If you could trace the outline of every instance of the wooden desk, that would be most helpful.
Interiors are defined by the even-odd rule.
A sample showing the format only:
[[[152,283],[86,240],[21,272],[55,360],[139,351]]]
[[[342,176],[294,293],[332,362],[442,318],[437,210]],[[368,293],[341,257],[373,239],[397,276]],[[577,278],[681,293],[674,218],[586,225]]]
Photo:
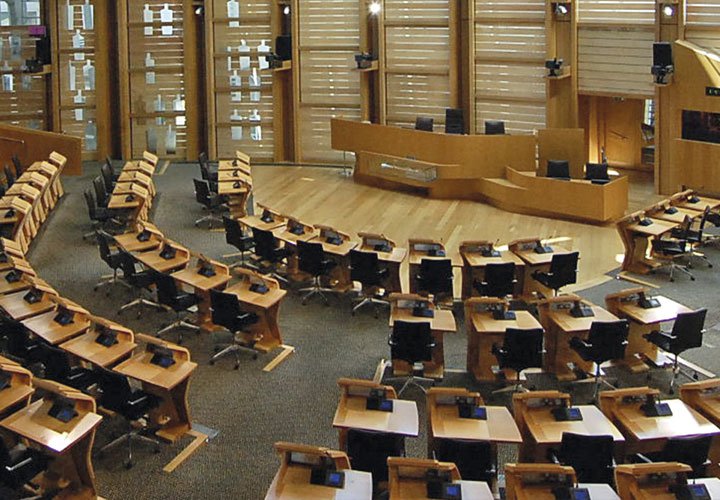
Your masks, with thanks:
[[[20,321],[42,313],[46,312],[55,307],[55,303],[50,300],[47,293],[39,290],[36,292],[40,294],[41,298],[38,302],[30,303],[23,298],[28,294],[29,290],[22,290],[22,291],[0,295],[0,306],[7,316],[15,320]]]
[[[530,239],[515,240],[509,244],[509,250],[524,262],[524,268],[522,295],[527,298],[533,297],[534,292],[538,292],[545,296],[553,296],[553,291],[534,279],[532,275],[537,271],[542,272],[549,272],[553,256],[566,254],[572,252],[557,245],[549,245],[539,238],[528,238]],[[542,254],[535,252],[535,248],[539,245],[550,246],[554,251]]]
[[[677,223],[651,218],[652,224],[644,226],[639,223],[645,217],[643,212],[637,212],[617,221],[616,227],[624,244],[625,251],[622,269],[633,273],[646,274],[661,264],[648,255],[651,239],[659,237],[679,226]]]
[[[444,375],[444,357],[443,336],[444,332],[454,332],[458,329],[452,311],[436,308],[428,298],[413,294],[391,294],[389,298],[391,310],[389,325],[392,329],[395,321],[399,320],[409,322],[429,322],[435,344],[432,355],[432,360],[428,362],[423,362],[424,368],[424,376],[437,379],[442,379]],[[413,305],[417,302],[426,302],[428,308],[434,310],[434,318],[418,317],[413,315]],[[394,376],[402,376],[411,373],[412,368],[406,361],[393,359],[392,363]]]
[[[303,223],[289,217],[287,222],[284,226],[278,227],[272,230],[274,236],[287,244],[294,246],[296,245],[298,241],[302,241],[307,242],[314,239],[319,235],[319,231],[312,226]],[[291,224],[299,224],[303,231],[302,233],[298,234],[291,232]]]
[[[720,209],[720,200],[707,197],[699,196],[692,190],[687,190],[675,194],[670,197],[670,202],[672,205],[697,211],[703,212],[707,206],[712,210]],[[692,197],[696,198],[696,201],[691,201]]]
[[[366,472],[351,470],[342,470],[345,476],[343,489],[310,484],[311,467],[305,466],[288,466],[287,468],[279,470],[275,476],[264,500],[372,500],[372,475]]]
[[[647,216],[656,219],[677,224],[682,224],[687,216],[692,219],[702,216],[701,214],[694,210],[681,207],[674,207],[677,211],[674,213],[665,213],[665,207],[663,207],[658,210],[650,212],[647,212]]]
[[[623,498],[631,498],[635,500],[674,500],[678,497],[669,491],[669,487],[674,484],[685,483],[695,483],[704,484],[707,488],[711,498],[720,498],[720,478],[710,478],[688,479],[688,474],[692,471],[691,467],[685,464],[669,462],[658,462],[654,463],[628,464],[618,465],[615,472],[617,490]]]
[[[81,335],[60,345],[62,349],[79,358],[92,364],[107,368],[130,356],[137,345],[134,341],[134,335],[132,331],[116,323],[97,317],[93,317],[94,327]],[[96,342],[101,333],[100,325],[116,333],[117,343],[109,347]]]
[[[5,272],[0,273],[0,295],[5,294],[14,293],[23,290],[27,290],[31,286],[30,282],[22,277],[26,273],[16,270],[18,269],[13,269]],[[21,279],[13,282],[8,281],[7,278],[10,273],[20,274]]]
[[[500,251],[500,256],[495,257],[491,256],[484,256],[482,252],[491,252],[495,249],[491,241],[466,241],[461,243],[460,248],[460,254],[463,261],[462,278],[462,299],[465,300],[473,296],[479,296],[473,285],[475,281],[482,282],[485,276],[485,267],[489,264],[495,264],[514,263],[516,282],[514,295],[522,295],[523,285],[525,275],[524,268],[525,263],[520,257],[508,250]]]
[[[185,267],[188,263],[190,259],[190,252],[186,249],[178,244],[165,240],[164,244],[168,244],[176,249],[176,255],[170,259],[164,259],[161,255],[164,245],[161,245],[153,251],[137,252],[133,254],[135,258],[145,266],[161,273],[167,273]]]
[[[352,289],[353,285],[351,278],[349,251],[357,247],[358,243],[352,240],[349,235],[331,227],[322,225],[314,225],[315,229],[319,232],[318,237],[312,241],[321,243],[326,256],[336,264],[334,268],[329,272],[329,277],[334,289],[343,292]],[[331,241],[337,237],[337,242]]]
[[[252,179],[246,179],[232,178],[234,179],[219,182],[218,187],[218,194],[227,197],[227,203],[230,212],[230,216],[236,219],[247,215],[247,208],[248,200],[252,191]],[[219,172],[221,178],[225,172]]]
[[[587,341],[587,336],[593,322],[609,322],[619,320],[616,316],[601,307],[592,304],[582,300],[578,295],[564,295],[541,302],[539,307],[541,322],[545,330],[545,343],[544,370],[555,374],[559,381],[568,381],[577,379],[577,373],[567,366],[571,363],[587,374],[595,374],[595,363],[584,361],[569,345],[569,341],[574,337],[579,337]],[[594,316],[577,318],[572,316],[571,309],[575,302],[580,302],[592,309]]]
[[[284,216],[267,208],[263,208],[259,205],[257,206],[261,208],[263,213],[259,216],[255,215],[250,215],[237,219],[241,224],[251,229],[257,229],[271,231],[279,227],[284,226],[287,222],[287,218]],[[264,212],[268,212],[270,218],[267,221],[263,220]]]
[[[696,411],[701,414],[716,426],[720,427],[720,379],[716,378],[697,382],[687,383],[680,387],[680,397],[683,402]]]
[[[115,241],[119,247],[128,252],[143,252],[156,249],[163,243],[163,237],[152,232],[150,234],[148,241],[139,241],[137,236],[141,234],[142,230],[134,231],[114,236]]]
[[[81,312],[75,312],[73,322],[66,325],[61,325],[53,320],[58,313],[58,310],[54,309],[45,313],[23,320],[22,323],[32,334],[41,338],[50,344],[55,345],[61,344],[85,332],[91,325],[89,313],[87,311]]]
[[[188,350],[176,345],[142,334],[137,334],[136,339],[147,343],[145,352],[139,354],[115,367],[114,370],[127,376],[142,381],[143,390],[156,395],[162,399],[160,407],[150,413],[153,423],[162,427],[156,435],[171,442],[175,441],[187,433],[191,428],[191,422],[188,401],[189,378],[192,373],[197,367],[196,363],[190,361],[190,354]],[[153,345],[165,347],[173,351],[174,364],[167,369],[150,363],[153,354],[147,350]]]
[[[218,169],[218,182],[229,182],[231,183],[237,181],[251,185],[252,185],[252,177],[243,172],[243,170],[239,168],[229,169],[226,168],[222,170]]]
[[[198,261],[195,266],[189,266],[181,270],[174,272],[171,276],[181,283],[192,288],[195,295],[201,299],[198,305],[197,326],[209,331],[213,328],[212,319],[210,293],[210,289],[222,290],[230,280],[230,274],[228,266],[215,261],[211,261],[201,257]],[[204,265],[211,266],[215,273],[215,276],[205,276],[198,273]]]
[[[40,388],[51,391],[48,395],[0,421],[0,426],[18,435],[35,443],[55,457],[50,466],[50,470],[57,477],[68,479],[70,483],[58,497],[76,499],[97,498],[97,491],[91,457],[91,450],[96,429],[102,419],[96,412],[95,402],[91,397],[57,383],[35,379],[35,384]],[[53,406],[55,394],[75,401],[75,411],[79,414],[68,422],[64,423],[48,415],[48,411]]]
[[[460,485],[462,498],[477,500],[490,500],[494,498],[487,483],[475,481],[464,481],[460,479],[460,475],[455,464],[447,462],[441,462],[434,460],[399,457],[388,457],[389,495],[390,500],[418,500],[427,498],[427,476],[430,471],[436,471],[447,476],[451,483]]]
[[[258,321],[246,328],[252,333],[259,334],[262,338],[254,344],[257,349],[268,352],[283,344],[278,318],[281,301],[287,294],[286,290],[281,289],[278,281],[247,269],[237,268],[233,272],[241,280],[227,288],[224,292],[235,294],[244,308],[258,316]],[[253,291],[249,288],[255,283],[263,283],[269,289],[264,295]]]
[[[462,261],[459,255],[450,255],[445,248],[442,242],[429,239],[412,239],[408,240],[409,286],[410,293],[417,293],[422,291],[416,277],[420,274],[421,264],[423,260],[449,260],[454,267],[462,267]],[[450,291],[450,298],[453,298],[454,292]]]
[[[527,311],[515,311],[516,320],[496,320],[493,316],[493,312],[488,308],[496,306],[508,308],[507,302],[501,299],[487,298],[476,298],[469,298],[465,303],[467,339],[467,360],[466,364],[468,372],[478,381],[494,381],[496,377],[491,368],[498,363],[491,351],[493,344],[502,345],[506,328],[512,328],[525,329],[542,328],[541,324]],[[515,378],[510,374],[505,374],[511,378]]]
[[[32,373],[15,362],[4,357],[0,356],[0,372],[10,375],[9,386],[0,391],[0,417],[4,417],[16,410],[21,406],[26,406],[29,404],[34,391],[32,384],[33,377]]]
[[[136,195],[132,195],[132,199],[128,199],[129,193],[125,194],[112,194],[108,203],[108,209],[125,210],[138,209],[141,205],[143,201],[141,198]]]
[[[383,284],[385,290],[389,293],[402,293],[402,286],[400,276],[400,267],[407,254],[407,249],[396,246],[395,242],[387,238],[383,235],[379,235],[370,233],[358,233],[358,236],[362,239],[359,250],[377,253],[379,262],[387,267],[388,271],[388,275]],[[389,251],[379,250],[384,249]]]
[[[643,338],[643,335],[660,328],[660,323],[674,320],[679,313],[692,311],[690,309],[664,296],[654,296],[660,303],[660,307],[645,309],[639,306],[639,293],[649,294],[649,290],[644,288],[631,288],[606,296],[606,306],[610,312],[621,318],[627,318],[630,323],[627,348],[624,362],[633,373],[647,371],[648,367],[642,358],[646,359],[657,366],[662,366],[671,362],[664,354],[660,353],[657,347]]]

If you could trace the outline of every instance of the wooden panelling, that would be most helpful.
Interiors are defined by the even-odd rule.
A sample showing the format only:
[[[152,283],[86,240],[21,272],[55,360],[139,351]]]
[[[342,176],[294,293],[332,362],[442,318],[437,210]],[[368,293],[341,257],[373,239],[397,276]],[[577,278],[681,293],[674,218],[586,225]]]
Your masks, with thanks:
[[[619,1],[607,0],[576,0],[578,4],[579,21],[582,23],[598,23],[607,24],[630,25],[644,24],[653,25],[655,17],[655,10],[656,0],[623,0]]]
[[[67,158],[67,162],[62,174],[69,175],[78,175],[82,173],[82,159],[81,138],[49,132],[40,131],[0,124],[0,158],[7,161],[15,154],[24,165],[29,165],[33,162],[47,160],[52,152],[56,151]]]
[[[686,10],[686,19],[685,39],[702,47],[717,51],[720,50],[720,0],[685,0]]]

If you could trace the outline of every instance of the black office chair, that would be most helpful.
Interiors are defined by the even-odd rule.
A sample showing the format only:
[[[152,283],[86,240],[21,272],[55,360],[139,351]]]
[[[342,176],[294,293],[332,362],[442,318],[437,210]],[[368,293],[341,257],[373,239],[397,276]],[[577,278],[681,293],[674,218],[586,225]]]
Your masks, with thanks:
[[[352,316],[365,305],[373,305],[376,319],[380,316],[378,305],[389,305],[388,301],[378,298],[378,292],[388,275],[388,269],[380,267],[377,253],[361,251],[352,249],[349,254],[350,260],[351,281],[359,282],[361,286],[359,301],[352,309]]]
[[[205,168],[208,172],[215,175],[215,181],[217,181],[217,169],[214,169],[209,160],[208,156],[206,152],[200,152],[198,156],[198,164],[201,168]]]
[[[577,271],[579,256],[579,251],[569,253],[557,254],[552,256],[549,272],[536,271],[531,275],[536,281],[553,290],[556,296],[560,288],[567,285],[576,283],[577,279]]]
[[[199,333],[201,328],[197,325],[187,321],[188,308],[189,309],[199,304],[200,300],[195,294],[182,291],[177,285],[176,281],[172,276],[165,274],[156,272],[154,279],[158,302],[170,308],[176,313],[176,320],[157,332],[155,336],[160,337],[173,330],[185,328]],[[183,339],[182,330],[180,330],[178,336],[177,344],[182,344]]]
[[[497,120],[485,120],[484,124],[485,130],[485,135],[505,135],[505,122]]]
[[[239,300],[236,295],[211,289],[210,294],[211,300],[212,322],[216,325],[226,328],[233,336],[233,342],[215,346],[215,352],[210,361],[211,366],[218,359],[229,354],[234,354],[236,362],[234,368],[239,370],[240,362],[240,352],[245,351],[253,354],[253,359],[257,359],[258,351],[254,348],[255,344],[261,337],[251,335],[242,330],[260,320],[255,313],[249,313],[242,310]]]
[[[578,483],[602,483],[612,485],[614,480],[614,440],[612,435],[585,435],[563,432],[561,444],[559,450],[548,449],[548,457],[552,462],[573,467],[576,474]]]
[[[670,269],[669,276],[669,281],[674,282],[674,274],[677,269],[690,277],[691,281],[695,280],[694,276],[686,265],[677,262],[690,257],[692,250],[685,240],[672,239],[654,238],[651,242],[652,256],[665,264],[661,267],[667,267]],[[660,268],[655,268],[650,272],[654,273]]]
[[[79,366],[71,366],[68,353],[62,349],[54,347],[44,342],[38,344],[44,368],[44,378],[49,379],[79,390],[83,392],[87,392],[89,388],[98,382],[93,371]]]
[[[452,263],[450,259],[422,259],[420,265],[419,273],[416,277],[418,289],[417,291],[421,293],[425,292],[433,295],[433,300],[438,305],[442,299],[453,296],[453,276]]]
[[[116,314],[120,315],[126,310],[139,305],[137,316],[140,317],[144,306],[148,306],[160,310],[167,310],[164,306],[153,300],[147,298],[147,294],[152,294],[152,288],[155,284],[155,272],[148,270],[138,271],[136,268],[136,262],[134,257],[129,253],[121,249],[120,266],[123,273],[123,280],[137,291],[137,297],[133,300],[123,305]]]
[[[297,241],[298,259],[298,266],[299,270],[312,276],[312,286],[300,289],[299,292],[305,294],[302,298],[302,304],[305,305],[310,297],[317,295],[321,297],[326,305],[329,304],[325,293],[335,293],[334,289],[327,287],[323,287],[321,281],[322,277],[327,275],[329,271],[336,267],[336,262],[326,258],[323,248],[321,243]]]
[[[506,263],[493,263],[485,265],[484,279],[480,282],[476,281],[472,284],[481,296],[496,297],[502,298],[510,295],[514,295],[515,287],[517,281],[515,278],[515,263],[510,262]]]
[[[121,266],[121,254],[120,250],[113,251],[110,246],[114,246],[114,237],[102,230],[99,229],[95,231],[96,240],[101,258],[113,271],[112,275],[102,278],[94,287],[94,291],[106,286],[118,283],[131,289],[129,284],[118,278],[118,271]],[[109,290],[106,294],[109,295]]]
[[[119,178],[120,174],[118,174],[115,170],[113,166],[112,159],[108,156],[106,156],[105,162],[104,164],[107,168],[111,174],[112,176],[111,178],[113,183],[117,182]]]
[[[112,191],[116,185],[116,181],[113,176],[113,171],[111,167],[107,163],[103,163],[100,167],[100,172],[103,179],[104,184],[109,187]]]
[[[201,175],[201,179],[207,182],[209,186],[210,192],[217,192],[218,188],[218,183],[219,175],[217,171],[211,171],[209,165],[200,162],[199,164]]]
[[[92,231],[88,232],[83,235],[83,239],[87,240],[95,237],[95,232],[99,229],[110,229],[109,225],[113,225],[115,229],[120,229],[123,225],[121,221],[117,219],[112,211],[106,208],[98,206],[91,190],[85,190],[83,193],[88,211],[89,218],[92,224]]]
[[[198,226],[204,222],[208,222],[210,228],[213,228],[213,221],[221,221],[220,214],[225,208],[222,197],[216,192],[211,191],[210,185],[207,181],[199,179],[193,179],[196,201],[209,211],[209,214],[200,218],[195,221],[195,225]]]
[[[450,462],[455,463],[463,480],[483,481],[492,484],[496,476],[495,455],[492,445],[489,441],[482,441],[442,438],[443,439],[434,439],[435,459],[444,462]]]
[[[416,375],[418,373],[423,373],[424,368],[422,363],[431,361],[433,352],[436,344],[431,331],[430,322],[409,322],[396,320],[393,325],[393,329],[387,341],[391,348],[391,359],[405,361],[412,367],[409,375],[398,393],[399,397],[411,385],[420,388],[425,394],[426,390],[419,382],[426,382],[433,386],[435,380]]]
[[[279,246],[275,237],[271,231],[254,228],[252,230],[255,253],[260,259],[259,265],[264,266],[260,271],[286,284],[288,283],[288,279],[278,273],[278,268],[281,264],[291,253],[288,248]]]
[[[586,341],[579,337],[574,337],[569,340],[570,347],[585,361],[595,363],[595,387],[593,395],[593,401],[597,401],[600,383],[604,383],[613,388],[611,384],[601,377],[601,364],[608,361],[623,359],[628,342],[629,324],[627,320],[605,322],[593,321]]]
[[[235,254],[223,255],[224,259],[240,255],[240,260],[230,265],[230,269],[237,267],[246,267],[252,269],[258,268],[245,260],[245,253],[252,250],[255,246],[253,236],[245,233],[241,224],[235,219],[227,215],[223,215],[223,223],[225,231],[226,243],[235,247],[240,252]]]
[[[347,454],[350,459],[352,469],[372,473],[373,492],[377,494],[383,488],[382,484],[388,481],[387,457],[401,457],[405,455],[405,442],[403,435],[350,428],[347,435]]]
[[[159,397],[144,391],[132,389],[127,377],[117,372],[100,367],[95,367],[100,394],[98,404],[104,408],[122,416],[129,424],[128,431],[102,447],[99,451],[100,456],[110,449],[122,443],[127,443],[127,459],[124,466],[128,469],[133,467],[132,440],[153,444],[155,454],[160,452],[160,441],[145,435],[149,431],[145,419],[151,410],[158,408],[162,401]]]
[[[6,181],[6,187],[9,188],[13,185],[16,179],[16,177],[11,168],[7,165],[5,165],[4,170],[5,177]]]
[[[25,168],[17,155],[12,155],[11,160],[15,169],[15,174],[18,178],[24,172]]]
[[[415,130],[425,131],[429,132],[433,132],[434,128],[434,119],[431,117],[417,116],[415,124]]]
[[[689,349],[702,347],[702,342],[707,309],[703,308],[691,312],[683,313],[679,313],[675,319],[671,333],[657,330],[644,335],[645,339],[666,352],[673,354],[674,358],[673,363],[673,376],[670,384],[669,393],[673,393],[677,377],[681,372],[678,362],[678,358],[680,354]],[[692,375],[684,373],[689,378],[698,379],[697,372]]]
[[[594,184],[606,184],[610,182],[610,179],[608,173],[608,165],[603,163],[587,163],[586,166],[585,179],[590,181]]]
[[[706,255],[696,251],[698,247],[704,245],[704,234],[705,226],[711,213],[710,206],[707,205],[699,221],[697,229],[693,229],[693,219],[686,217],[680,228],[674,229],[670,232],[672,237],[680,240],[684,240],[689,247],[688,264],[687,268],[691,268],[691,259],[696,258],[700,259],[710,268],[714,266],[708,259]]]
[[[25,366],[30,366],[42,362],[43,354],[39,347],[42,342],[30,334],[21,322],[10,320],[3,321],[0,333],[5,342],[4,353],[9,357]]]
[[[570,180],[569,162],[566,160],[547,160],[547,177],[556,179],[565,180]]]
[[[445,111],[445,134],[457,134],[461,135],[465,133],[464,117],[462,109],[447,108]]]
[[[500,370],[510,369],[515,371],[516,377],[514,385],[494,392],[515,392],[528,390],[521,385],[521,371],[530,368],[542,368],[543,348],[543,328],[527,329],[507,328],[504,335],[503,345],[493,344],[491,352],[497,359]]]
[[[111,197],[111,190],[109,191],[106,187],[104,180],[101,176],[97,176],[92,181],[96,202],[99,207],[107,208],[109,201]]]
[[[0,439],[0,483],[15,492],[21,492],[16,498],[27,498],[27,491],[23,490],[31,481],[36,476],[47,469],[49,462],[49,458],[41,452],[32,448],[28,448],[22,444],[17,444],[12,448],[8,448],[4,439]],[[37,489],[37,485],[31,485],[33,490]]]
[[[651,463],[652,462],[676,462],[688,465],[694,469],[688,475],[689,478],[699,478],[706,477],[706,468],[710,463],[708,457],[713,437],[711,436],[693,436],[689,437],[672,437],[667,439],[661,451],[654,453],[637,454],[636,457],[641,462]]]

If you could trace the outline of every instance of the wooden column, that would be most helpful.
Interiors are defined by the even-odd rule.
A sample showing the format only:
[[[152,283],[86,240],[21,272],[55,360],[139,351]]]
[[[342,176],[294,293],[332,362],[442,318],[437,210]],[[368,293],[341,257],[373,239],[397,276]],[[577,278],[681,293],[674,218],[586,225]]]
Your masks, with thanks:
[[[546,29],[547,59],[563,59],[562,71],[558,77],[546,77],[547,109],[547,128],[578,128],[578,97],[577,70],[578,66],[577,45],[577,2],[573,0],[560,2],[547,0],[546,9]],[[563,15],[556,13],[556,7],[560,3],[568,8],[567,14]]]

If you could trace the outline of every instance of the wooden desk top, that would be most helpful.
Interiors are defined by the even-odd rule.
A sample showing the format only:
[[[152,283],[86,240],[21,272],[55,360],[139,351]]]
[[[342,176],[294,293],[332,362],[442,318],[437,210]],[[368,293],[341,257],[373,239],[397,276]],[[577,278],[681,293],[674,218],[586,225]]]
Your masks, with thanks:
[[[594,405],[575,405],[574,408],[579,408],[584,419],[580,421],[556,421],[551,412],[552,407],[544,406],[526,409],[524,413],[528,429],[538,444],[549,445],[557,445],[561,443],[563,431],[585,435],[612,435],[615,442],[624,442],[625,438],[618,428]]]
[[[447,250],[444,256],[430,256],[427,252],[410,249],[409,252],[409,264],[414,265],[420,265],[422,260],[446,260],[446,259],[451,261],[452,266],[457,267],[462,267],[462,260],[459,254],[453,253],[452,254]]]
[[[481,252],[474,252],[464,251],[460,253],[466,260],[468,265],[474,268],[483,268],[489,264],[501,264],[511,262],[519,266],[523,266],[525,263],[519,256],[512,252],[508,251],[500,251],[500,257],[484,257]]]
[[[405,258],[408,252],[407,248],[395,247],[392,248],[391,252],[380,252],[375,250],[372,246],[361,244],[358,249],[363,251],[377,253],[379,261],[391,263],[401,263]]]
[[[617,321],[619,319],[614,315],[600,306],[592,305],[591,307],[595,315],[591,317],[576,318],[572,316],[569,309],[560,309],[556,308],[552,309],[548,312],[548,318],[556,324],[562,330],[567,333],[583,332],[590,330],[591,324],[596,321],[601,322]]]
[[[6,277],[12,270],[8,270],[7,272],[0,273],[0,294],[5,294],[12,293],[30,288],[30,284],[26,280],[22,279],[12,283],[7,281]]]
[[[127,201],[127,194],[113,194],[110,199],[108,203],[108,209],[129,209],[136,208],[141,205],[142,199],[138,195],[134,195],[134,199],[130,201]]]
[[[699,201],[695,203],[691,203],[686,199],[683,201],[676,204],[676,206],[693,210],[700,211],[704,211],[706,206],[708,206],[713,210],[720,207],[720,200],[711,198],[703,197],[698,197]]]
[[[102,419],[101,415],[91,412],[85,412],[78,410],[79,415],[66,424],[47,415],[53,403],[50,400],[46,401],[42,399],[0,421],[1,426],[19,435],[43,446],[57,453],[62,453],[97,427]]]
[[[241,181],[237,187],[235,185],[235,181],[221,181],[218,185],[218,194],[223,195],[233,195],[244,194],[249,192],[248,186]]]
[[[261,216],[249,215],[238,219],[238,223],[239,222],[249,228],[254,228],[262,230],[267,230],[271,231],[286,224],[286,220],[275,220],[271,222],[265,222],[261,220]]]
[[[323,250],[325,253],[340,256],[344,256],[348,255],[351,249],[357,248],[358,242],[350,240],[345,240],[339,245],[335,245],[328,242],[319,238],[317,238],[313,241],[322,243]]]
[[[168,368],[164,368],[150,363],[153,354],[148,352],[144,352],[116,366],[114,370],[127,376],[158,387],[169,390],[181,383],[196,369],[197,363],[191,361],[177,360],[176,358],[176,363]]]
[[[338,405],[333,421],[333,427],[342,428],[352,428],[393,433],[409,436],[418,436],[419,430],[418,412],[416,403],[412,401],[393,399],[393,412],[386,412],[366,409],[366,402],[367,398],[358,396],[348,396]]]
[[[114,236],[115,241],[119,247],[123,248],[126,252],[142,252],[158,248],[162,244],[162,239],[157,235],[153,233],[150,234],[150,238],[146,241],[140,241],[136,238],[140,233],[139,231],[136,231]]]
[[[431,424],[434,437],[441,438],[489,441],[508,443],[522,443],[522,437],[508,409],[504,407],[492,406],[486,406],[487,420],[479,420],[459,417],[457,405],[443,404],[434,406],[431,411]]]
[[[414,316],[411,308],[400,308],[394,307],[390,316],[389,323],[390,328],[394,325],[394,321],[398,320],[410,322],[430,322],[432,331],[454,332],[458,329],[452,311],[449,310],[435,309],[435,314],[433,318],[421,317]]]
[[[18,383],[19,384],[14,384],[0,391],[0,413],[11,407],[26,399],[34,393],[34,389],[31,385]]]
[[[390,497],[390,500],[415,500],[428,499],[427,494],[427,481],[423,478],[400,478],[396,484],[397,488]],[[494,498],[491,490],[486,482],[478,481],[459,480],[452,483],[461,485],[461,497],[464,499],[481,500],[493,500]]]
[[[60,347],[66,351],[82,359],[98,366],[107,367],[127,356],[133,351],[137,344],[126,339],[125,336],[119,335],[117,339],[118,343],[108,347],[95,342],[100,333],[94,330],[85,333],[67,342],[63,343]]]
[[[646,417],[640,407],[641,403],[627,404],[620,404],[617,408],[615,414],[619,424],[628,436],[638,441],[665,439],[675,437],[710,435],[720,434],[720,429],[679,399],[671,399],[662,401],[668,403],[672,411],[673,415],[662,417]]]
[[[675,494],[668,492],[668,484],[664,482],[658,485],[647,485],[641,488],[634,489],[632,490],[640,495],[636,497],[639,500],[677,500]],[[716,478],[702,478],[694,480],[688,480],[689,483],[697,483],[704,484],[708,490],[712,499],[720,498],[720,479]]]
[[[252,178],[246,174],[239,168],[229,169],[218,170],[218,181],[222,183],[223,182],[231,182],[240,181],[246,183],[252,184]]]
[[[527,311],[515,311],[516,316],[516,320],[494,320],[492,311],[487,311],[482,313],[474,312],[472,315],[472,320],[473,328],[480,333],[504,333],[507,328],[514,328],[525,329],[542,328],[542,325]]]
[[[63,326],[53,320],[57,313],[56,309],[24,320],[23,319],[22,324],[35,335],[43,339],[52,345],[60,344],[82,333],[90,327],[91,323],[90,319],[84,314],[75,313],[73,322]]]
[[[657,219],[678,224],[684,222],[686,216],[692,218],[700,217],[701,214],[694,210],[680,207],[674,207],[677,209],[677,213],[671,214],[665,213],[664,210],[654,212],[650,215],[653,219]]]
[[[49,300],[46,293],[42,293],[42,297],[40,301],[32,304],[25,301],[23,297],[27,294],[26,290],[23,291],[0,295],[0,306],[5,312],[9,316],[17,321],[21,321],[30,317],[46,312],[55,307],[55,303]]]
[[[515,492],[517,500],[555,500],[556,498],[552,490],[556,485],[549,486],[547,485],[524,485],[520,490]],[[587,488],[590,495],[591,500],[620,500],[620,498],[614,490],[608,484],[594,484],[580,483],[578,487],[583,488]]]
[[[137,170],[122,170],[117,180],[118,183],[131,182],[135,179],[136,176],[139,171]]]
[[[541,254],[537,253],[532,249],[524,250],[518,250],[514,252],[518,257],[528,265],[534,266],[550,264],[554,255],[559,255],[571,253],[572,251],[557,246],[549,245],[553,248],[553,252]]]
[[[288,230],[286,225],[271,230],[276,238],[281,240],[288,244],[295,245],[299,241],[310,242],[308,241],[315,239],[319,235],[319,231],[313,228],[308,228],[303,234],[299,235],[292,233]]]
[[[222,268],[218,266],[214,266],[215,272],[215,276],[208,277],[198,274],[198,269],[195,267],[187,267],[183,270],[177,271],[172,274],[173,278],[198,290],[205,291],[221,287],[230,281],[231,277],[226,268]]]
[[[654,224],[647,226],[643,226],[636,222],[629,225],[625,228],[628,230],[635,233],[651,236],[659,236],[669,231],[678,226],[678,224],[654,218],[650,218]]]
[[[691,309],[673,300],[663,296],[652,296],[660,301],[660,307],[645,309],[639,306],[636,301],[618,302],[618,309],[623,315],[632,320],[645,325],[674,320],[678,313],[691,312]]]
[[[183,249],[177,248],[176,255],[171,259],[165,259],[160,256],[162,249],[162,245],[154,251],[141,252],[133,254],[137,260],[147,267],[159,272],[164,273],[173,270],[185,267],[188,263],[190,259],[189,251]]]
[[[345,477],[344,489],[338,489],[330,487],[310,484],[311,467],[290,465],[286,469],[281,468],[275,476],[264,500],[372,500],[372,475],[367,472],[352,470],[343,470]]]
[[[287,293],[287,291],[280,288],[271,288],[264,294],[257,293],[250,290],[251,284],[249,280],[243,280],[225,289],[224,292],[235,294],[241,302],[267,309],[279,302]]]

